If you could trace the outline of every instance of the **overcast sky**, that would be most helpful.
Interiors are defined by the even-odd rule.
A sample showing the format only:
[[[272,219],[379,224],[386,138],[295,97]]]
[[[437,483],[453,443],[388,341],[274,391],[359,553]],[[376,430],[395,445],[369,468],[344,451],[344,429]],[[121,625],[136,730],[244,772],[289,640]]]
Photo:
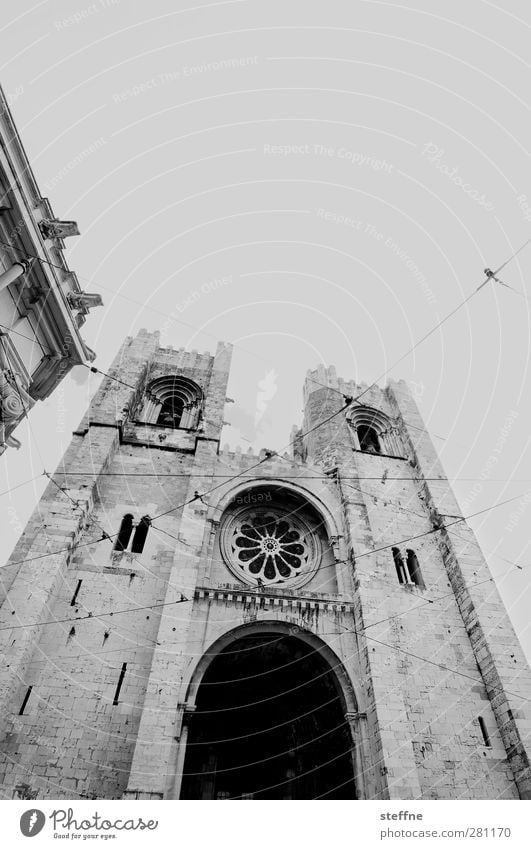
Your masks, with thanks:
[[[335,365],[340,376],[372,382],[484,280],[483,268],[497,268],[531,236],[531,184],[528,155],[531,11],[523,0],[495,4],[484,0],[416,2],[273,0],[114,2],[21,1],[3,8],[1,80],[39,185],[60,219],[77,219],[82,236],[68,240],[66,256],[85,290],[102,294],[106,305],[94,311],[82,331],[102,370],[108,367],[122,339],[143,327],[163,330],[163,344],[214,351],[218,338],[235,344],[225,440],[233,446],[285,448],[292,424],[300,423],[304,372],[322,362]],[[531,657],[530,522],[530,393],[528,376],[531,245],[505,267],[500,278],[525,296],[491,283],[390,374],[413,382],[418,402],[463,509],[468,514],[521,494],[521,500],[471,519],[526,652]],[[16,432],[24,447],[4,454],[5,490],[55,467],[100,379],[79,368],[48,401],[31,412],[32,434],[24,422]],[[45,483],[42,477],[1,498],[7,525],[1,552],[8,555]]]

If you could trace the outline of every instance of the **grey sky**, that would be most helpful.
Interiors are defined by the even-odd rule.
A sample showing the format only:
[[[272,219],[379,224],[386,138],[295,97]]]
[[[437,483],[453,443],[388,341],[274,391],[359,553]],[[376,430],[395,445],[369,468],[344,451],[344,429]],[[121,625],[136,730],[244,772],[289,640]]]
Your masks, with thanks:
[[[1,79],[38,181],[60,218],[78,220],[82,236],[67,241],[67,257],[85,289],[102,293],[106,307],[94,311],[83,332],[105,370],[124,336],[143,328],[163,328],[165,344],[213,351],[218,338],[235,344],[225,440],[232,445],[283,448],[292,424],[301,420],[301,388],[305,371],[323,360],[344,377],[372,381],[482,281],[484,267],[496,268],[531,235],[531,180],[529,174],[529,44],[531,16],[525,2],[420,2],[241,0],[237,2],[27,2],[3,10]],[[529,300],[490,283],[454,318],[391,372],[414,382],[419,405],[436,444],[462,506],[468,514],[531,489],[529,434]],[[522,500],[472,520],[524,647],[531,656],[529,503]],[[81,369],[31,415],[33,435],[24,423],[16,433],[24,447],[1,458],[8,488],[55,466],[99,380]],[[7,556],[43,486],[43,478],[1,498],[8,531],[1,544]],[[530,296],[531,245],[505,268],[501,279]],[[529,565],[520,571],[506,560]]]

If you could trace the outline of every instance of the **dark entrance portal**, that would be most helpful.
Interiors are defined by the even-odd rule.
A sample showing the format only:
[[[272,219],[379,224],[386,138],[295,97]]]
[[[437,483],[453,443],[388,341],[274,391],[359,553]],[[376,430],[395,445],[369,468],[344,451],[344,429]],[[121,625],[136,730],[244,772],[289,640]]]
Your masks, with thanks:
[[[355,799],[351,734],[347,724],[335,674],[320,654],[298,638],[272,633],[238,639],[215,657],[208,668],[199,687],[195,711],[191,718],[181,794],[181,799]]]

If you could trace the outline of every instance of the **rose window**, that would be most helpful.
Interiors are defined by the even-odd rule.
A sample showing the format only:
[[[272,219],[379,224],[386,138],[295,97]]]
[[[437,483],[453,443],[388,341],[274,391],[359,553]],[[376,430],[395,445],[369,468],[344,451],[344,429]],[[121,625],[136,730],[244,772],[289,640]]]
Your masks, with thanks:
[[[232,517],[222,533],[222,552],[229,566],[236,575],[247,582],[256,585],[262,584],[267,585],[287,583],[291,585],[307,582],[317,567],[317,541],[305,521],[293,512],[271,508],[259,509],[246,509]]]

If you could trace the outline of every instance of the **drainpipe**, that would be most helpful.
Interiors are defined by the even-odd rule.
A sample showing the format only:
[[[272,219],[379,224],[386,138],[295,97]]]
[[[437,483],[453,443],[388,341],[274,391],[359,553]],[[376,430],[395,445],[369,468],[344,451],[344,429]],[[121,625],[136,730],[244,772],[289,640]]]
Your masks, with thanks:
[[[16,260],[11,267],[0,275],[0,291],[4,290],[12,283],[23,275],[27,273],[29,269],[29,263],[24,260]]]

